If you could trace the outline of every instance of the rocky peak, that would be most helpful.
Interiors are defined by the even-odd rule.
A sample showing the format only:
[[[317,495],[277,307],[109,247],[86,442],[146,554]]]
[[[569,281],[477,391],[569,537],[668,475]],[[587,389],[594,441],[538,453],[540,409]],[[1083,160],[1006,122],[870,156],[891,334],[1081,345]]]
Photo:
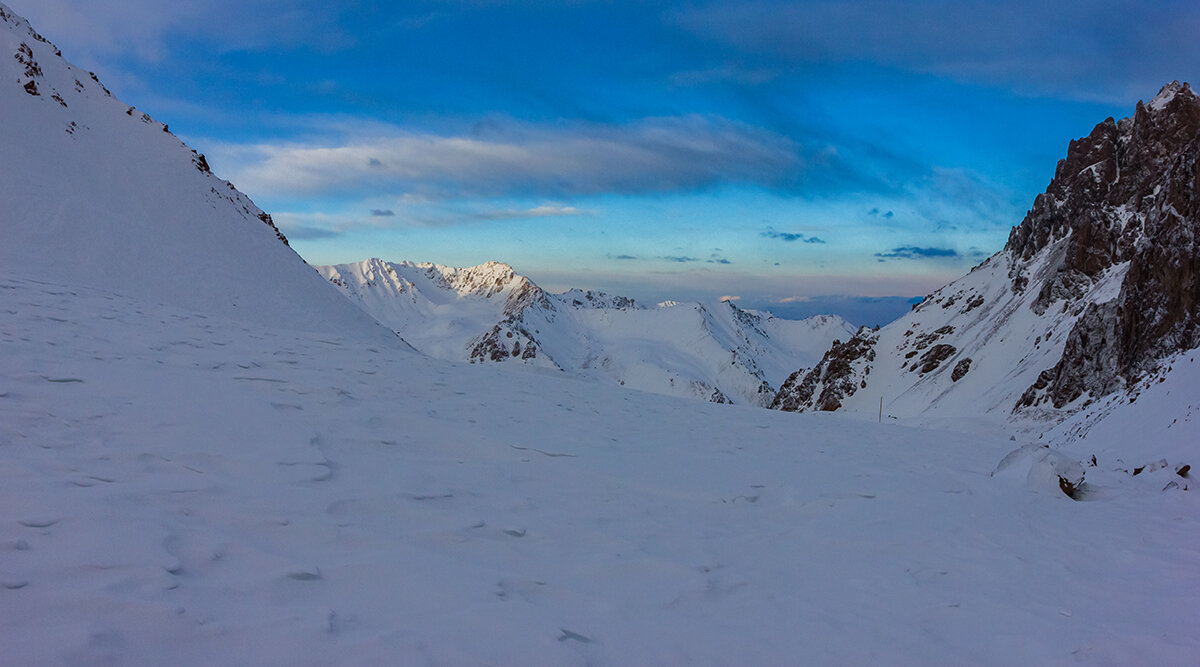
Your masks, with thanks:
[[[1145,218],[1162,209],[1171,195],[1168,176],[1178,159],[1195,145],[1200,129],[1200,100],[1186,83],[1175,82],[1164,87],[1149,105],[1139,102],[1133,116],[1117,122],[1109,118],[1097,125],[1087,137],[1069,142],[1067,156],[1058,163],[1053,179],[1045,192],[1038,196],[1023,222],[1012,230],[1006,249],[1015,259],[1028,260],[1042,250],[1063,240],[1061,271],[1093,276],[1112,265],[1127,260],[1138,239],[1144,234]]]
[[[1181,93],[1194,96],[1191,90],[1190,86],[1187,82],[1181,83],[1177,80],[1164,86],[1159,92],[1146,106],[1156,111],[1163,109],[1171,103]]]
[[[1111,118],[1098,125],[1088,137],[1072,142],[1045,194],[1039,195],[1025,220],[1012,232],[1006,249],[1010,256],[1014,289],[1022,289],[1029,279],[1024,270],[1038,258],[1043,259],[1040,292],[1032,307],[1040,313],[1056,301],[1065,300],[1064,309],[1092,285],[1100,272],[1128,262],[1120,293],[1112,303],[1079,305],[1082,311],[1060,364],[1046,371],[1024,396],[1018,408],[1049,400],[1058,408],[1085,394],[1100,396],[1153,369],[1163,355],[1200,346],[1200,247],[1200,100],[1186,83],[1172,82],[1148,103],[1139,102],[1133,116],[1114,123]]]

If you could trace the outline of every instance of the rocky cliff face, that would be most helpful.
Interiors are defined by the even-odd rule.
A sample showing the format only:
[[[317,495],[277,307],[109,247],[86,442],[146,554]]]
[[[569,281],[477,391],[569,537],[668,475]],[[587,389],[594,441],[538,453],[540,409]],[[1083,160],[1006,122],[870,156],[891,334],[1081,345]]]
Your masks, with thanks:
[[[1088,137],[1072,143],[1049,188],[1037,200],[1024,221],[1012,231],[1006,250],[1016,260],[1013,273],[1014,288],[1024,286],[1021,261],[1044,251],[1056,254],[1055,275],[1040,287],[1035,307],[1044,310],[1057,301],[1069,302],[1093,284],[1100,273],[1120,264],[1129,264],[1117,298],[1106,304],[1088,304],[1071,332],[1061,360],[1021,397],[1017,409],[1047,402],[1059,409],[1086,393],[1094,397],[1108,394],[1153,370],[1164,356],[1200,346],[1200,330],[1197,326],[1200,293],[1200,254],[1196,245],[1200,224],[1200,101],[1187,84],[1169,84],[1148,104],[1139,103],[1133,116],[1115,123],[1111,118],[1097,126]]]
[[[1166,356],[1200,346],[1200,253],[1196,241],[1200,226],[1200,100],[1187,84],[1171,83],[1148,103],[1138,103],[1133,117],[1101,122],[1087,137],[1071,142],[1047,190],[1037,197],[1025,219],[1013,229],[1004,249],[962,278],[932,293],[908,315],[877,332],[861,331],[848,342],[836,344],[816,367],[793,374],[777,394],[773,407],[786,410],[853,410],[874,415],[881,399],[888,414],[912,416],[928,413],[1028,415],[1053,421],[1099,397],[1123,391],[1155,370]]]

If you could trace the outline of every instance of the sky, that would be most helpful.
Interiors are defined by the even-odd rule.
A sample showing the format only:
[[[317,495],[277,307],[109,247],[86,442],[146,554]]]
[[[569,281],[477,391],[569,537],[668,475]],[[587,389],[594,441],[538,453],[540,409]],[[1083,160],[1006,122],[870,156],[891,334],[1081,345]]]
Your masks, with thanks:
[[[1125,117],[1172,79],[1197,81],[1200,64],[1200,2],[1095,1],[739,2],[318,0],[4,0],[79,65],[95,71],[116,96],[153,116],[206,156],[211,167],[270,212],[304,259],[319,265],[376,257],[464,266],[500,259],[547,289],[597,288],[645,301],[729,299],[790,318],[835,311],[858,324],[884,323],[996,251],[1048,183],[1068,144],[1107,117]]]

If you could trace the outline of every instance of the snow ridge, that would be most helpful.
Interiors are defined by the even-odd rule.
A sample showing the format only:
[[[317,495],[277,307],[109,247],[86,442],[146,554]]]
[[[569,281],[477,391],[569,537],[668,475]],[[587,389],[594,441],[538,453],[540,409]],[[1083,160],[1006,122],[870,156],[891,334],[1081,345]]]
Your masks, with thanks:
[[[0,114],[7,130],[0,134],[0,198],[6,209],[0,220],[0,267],[9,274],[69,284],[86,284],[156,303],[167,303],[234,320],[276,324],[290,328],[378,337],[381,330],[327,287],[289,247],[270,217],[228,182],[213,175],[204,156],[185,146],[164,124],[113,97],[94,74],[79,69],[64,60],[60,51],[6,6],[0,4]]]

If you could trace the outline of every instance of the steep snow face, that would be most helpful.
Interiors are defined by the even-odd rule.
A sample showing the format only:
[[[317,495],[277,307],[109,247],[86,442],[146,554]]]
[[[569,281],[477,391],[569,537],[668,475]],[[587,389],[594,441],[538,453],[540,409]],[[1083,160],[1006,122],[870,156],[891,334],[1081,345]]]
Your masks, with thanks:
[[[58,49],[6,6],[0,3],[0,116],[5,124],[0,136],[0,197],[5,209],[0,216],[0,266],[16,274],[55,282],[103,287],[152,302],[171,303],[228,318],[316,331],[351,332],[377,338],[387,334],[322,282],[289,247],[268,216],[227,182],[212,175],[204,158],[182,144],[165,126],[112,96],[93,75],[68,64]]]
[[[738,308],[732,304],[670,304],[647,309],[624,297],[579,289],[551,295],[503,263],[493,262],[469,268],[370,259],[354,264],[316,267],[317,271],[357,304],[418,349],[437,358],[478,362],[515,362],[647,391],[724,402],[766,405],[774,396],[775,388],[797,364],[813,364],[833,339],[849,337],[853,329],[840,317],[822,316],[794,322]]]
[[[918,418],[927,424],[970,416],[1006,421],[1016,412],[1019,419],[1051,425],[1113,391],[1124,391],[1160,366],[1163,359],[1200,345],[1197,310],[1200,299],[1200,251],[1195,244],[1200,218],[1200,103],[1187,84],[1168,85],[1149,105],[1139,104],[1133,118],[1104,121],[1086,138],[1073,142],[1045,194],[1039,195],[1025,221],[1015,228],[1005,249],[962,278],[933,293],[907,315],[877,332],[861,331],[851,342],[832,348],[813,371],[794,373],[778,394],[773,406],[789,410],[844,410],[871,417]]]

